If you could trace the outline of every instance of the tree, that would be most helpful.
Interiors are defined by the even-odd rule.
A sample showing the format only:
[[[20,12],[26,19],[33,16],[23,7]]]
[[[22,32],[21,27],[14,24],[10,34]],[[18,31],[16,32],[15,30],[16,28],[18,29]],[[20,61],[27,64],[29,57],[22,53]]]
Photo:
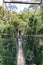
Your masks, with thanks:
[[[41,64],[41,47],[40,47],[39,40],[41,39],[30,35],[37,35],[38,34],[37,27],[39,25],[37,23],[38,22],[37,18],[34,16],[34,14],[33,15],[32,14],[29,16],[29,21],[28,21],[28,29],[26,29],[27,30],[27,34],[28,36],[26,40],[28,41],[24,45],[26,45],[26,46],[24,46],[25,52],[26,54],[25,54],[25,57],[26,57],[26,63],[27,65],[30,64],[31,65],[33,63],[34,64],[35,63],[36,65],[40,65]],[[27,47],[26,47],[27,46]],[[26,49],[25,48],[26,48]]]

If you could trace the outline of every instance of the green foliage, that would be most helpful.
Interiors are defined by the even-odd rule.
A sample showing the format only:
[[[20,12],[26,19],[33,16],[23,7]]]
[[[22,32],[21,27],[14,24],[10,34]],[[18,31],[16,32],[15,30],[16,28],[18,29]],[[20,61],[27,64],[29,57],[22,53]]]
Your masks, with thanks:
[[[41,56],[41,50],[42,52],[41,47],[39,43],[41,42],[39,40],[42,38],[38,37],[34,37],[34,35],[37,35],[38,33],[38,29],[37,31],[38,27],[37,29],[38,23],[37,25],[38,21],[37,18],[33,15],[31,14],[29,17],[28,25],[28,29],[26,29],[27,31],[26,35],[28,35],[27,39],[24,40],[28,42],[25,43],[23,40],[23,45],[25,46],[23,46],[25,58],[26,58],[26,64],[29,65],[27,64],[31,65],[33,63],[34,64],[35,62],[36,65],[40,65],[42,61],[41,62],[42,56],[41,58],[42,54]],[[40,34],[42,34],[40,30],[39,28]],[[33,35],[33,36],[29,36],[32,35]],[[25,50],[25,48],[26,48],[26,49]]]
[[[1,39],[0,44],[0,54],[2,58],[2,60],[0,62],[2,62],[1,65],[3,62],[3,65],[16,65],[17,61],[16,63],[17,59],[16,58],[17,49],[16,45],[17,45],[16,39],[14,36],[15,34],[14,33],[14,29],[16,27],[16,26],[15,24],[15,27],[14,27],[12,20],[9,19],[8,21],[8,18],[6,22],[6,20],[4,21],[3,22],[4,17],[2,20],[0,18],[0,27],[1,27],[0,30],[0,41]],[[5,18],[6,19],[6,16],[4,14]],[[11,15],[9,14],[11,13],[7,14],[7,15]],[[3,10],[3,12],[2,15],[4,12]],[[16,24],[16,21],[15,23]],[[1,26],[1,25],[2,25],[3,26]],[[16,44],[15,44],[15,43],[16,43]]]
[[[13,36],[13,34],[11,35],[2,35],[2,39],[3,49],[2,53],[3,63],[4,65],[8,64],[6,65],[10,64],[8,65],[15,65],[13,64],[17,65],[15,64],[16,60],[16,45],[14,41],[15,41],[15,40]],[[8,33],[8,30],[7,31]],[[10,30],[9,29],[9,31],[10,31]],[[14,63],[14,61],[15,61],[15,62]]]
[[[18,14],[12,11],[5,10],[1,5],[0,8],[0,59],[1,57],[0,61],[0,65],[17,65],[17,56],[16,58],[17,50],[17,41],[16,37],[19,30],[21,30],[24,36],[23,37],[23,42],[22,40],[23,44],[22,42],[24,54],[26,62],[26,65],[33,65],[31,64],[35,65],[33,64],[39,65],[43,63],[43,46],[41,45],[40,44],[40,39],[42,42],[43,38],[43,37],[41,38],[32,36],[32,37],[28,35],[35,35],[39,34],[37,35],[41,34],[39,35],[43,34],[43,14],[42,16],[43,12],[43,7],[39,8],[41,9],[36,10],[37,7],[33,5],[34,7],[33,6],[34,10],[33,12],[33,10],[30,12],[29,8],[25,9],[21,14]],[[41,11],[39,10],[42,9]]]

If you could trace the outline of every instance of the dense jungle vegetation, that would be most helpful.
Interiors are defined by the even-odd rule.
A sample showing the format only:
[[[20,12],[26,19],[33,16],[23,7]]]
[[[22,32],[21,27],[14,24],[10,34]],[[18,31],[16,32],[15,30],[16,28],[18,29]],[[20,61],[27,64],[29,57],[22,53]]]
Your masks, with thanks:
[[[31,5],[29,10],[29,7],[24,9],[23,12],[19,13],[19,14],[13,11],[10,11],[6,9],[3,8],[5,7],[0,6],[0,65],[17,65],[17,40],[16,35],[17,37],[18,30],[21,30],[23,34],[23,38],[22,43],[24,53],[26,64],[27,65],[43,65],[43,36],[42,37],[34,36],[28,36],[31,35],[43,35],[43,10],[43,6],[40,6],[40,8],[35,7],[37,6],[32,5],[32,6]],[[31,9],[32,8],[32,11]]]

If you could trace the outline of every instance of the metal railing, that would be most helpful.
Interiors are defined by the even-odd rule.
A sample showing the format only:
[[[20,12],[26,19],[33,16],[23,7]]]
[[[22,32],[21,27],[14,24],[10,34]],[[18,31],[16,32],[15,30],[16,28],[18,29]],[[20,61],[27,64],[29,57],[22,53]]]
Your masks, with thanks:
[[[17,0],[11,1],[7,1],[3,0],[4,3],[12,3],[23,4],[41,4],[42,2],[42,0],[39,2],[33,3],[35,2],[28,2],[16,1]]]

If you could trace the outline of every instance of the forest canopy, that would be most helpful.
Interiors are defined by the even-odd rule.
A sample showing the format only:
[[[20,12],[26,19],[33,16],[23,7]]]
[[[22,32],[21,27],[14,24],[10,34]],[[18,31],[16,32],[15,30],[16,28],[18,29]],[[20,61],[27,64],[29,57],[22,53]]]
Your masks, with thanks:
[[[30,7],[26,8],[21,12],[20,13],[16,13],[15,11],[5,9],[4,7],[0,6],[0,65],[17,65],[17,56],[16,58],[17,50],[17,41],[16,37],[19,30],[21,30],[23,34],[23,40],[22,44],[25,58],[26,62],[26,65],[30,65],[28,64],[33,65],[31,64],[35,65],[34,64],[38,65],[42,65],[43,63],[43,37],[34,37],[28,36],[31,35],[42,35],[43,36],[43,6],[40,6],[38,9],[36,6],[32,5]],[[32,7],[32,11],[31,9]],[[24,40],[25,38],[25,42]]]

